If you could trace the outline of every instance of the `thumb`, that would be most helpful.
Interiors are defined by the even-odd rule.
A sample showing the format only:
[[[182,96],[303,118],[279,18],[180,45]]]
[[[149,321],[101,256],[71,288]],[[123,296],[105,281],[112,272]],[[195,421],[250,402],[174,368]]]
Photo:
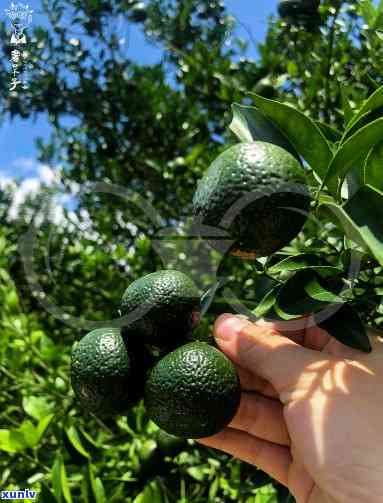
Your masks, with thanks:
[[[236,364],[269,381],[280,395],[287,393],[286,397],[297,389],[306,389],[314,380],[318,370],[328,366],[329,358],[317,351],[308,349],[281,335],[273,324],[258,325],[238,316],[225,314],[216,319],[214,330],[214,335],[219,348]]]

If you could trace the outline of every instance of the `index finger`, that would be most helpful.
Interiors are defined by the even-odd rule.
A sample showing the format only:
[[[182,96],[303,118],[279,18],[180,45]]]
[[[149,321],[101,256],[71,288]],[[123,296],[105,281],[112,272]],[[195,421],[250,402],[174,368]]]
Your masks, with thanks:
[[[292,461],[291,453],[288,447],[273,443],[253,436],[245,432],[239,431],[232,428],[228,427],[211,437],[197,439],[197,442],[209,447],[221,450],[237,458],[254,465],[266,472],[275,479],[286,486],[288,485],[288,476]]]
[[[272,329],[273,333],[277,332],[300,345],[310,349],[321,351],[328,343],[331,339],[330,335],[316,324],[312,315],[307,315],[295,320],[286,321],[282,320],[270,321],[262,319],[257,320],[254,324],[257,326],[261,326]]]

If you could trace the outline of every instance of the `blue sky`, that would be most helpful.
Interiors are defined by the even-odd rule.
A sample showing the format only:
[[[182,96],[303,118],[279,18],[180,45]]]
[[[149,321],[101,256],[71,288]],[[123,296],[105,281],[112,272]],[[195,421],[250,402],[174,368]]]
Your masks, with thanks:
[[[49,175],[43,167],[36,162],[36,148],[33,140],[39,136],[45,139],[49,138],[51,129],[45,115],[40,114],[35,121],[31,119],[23,120],[17,118],[12,121],[7,121],[0,125],[0,181],[17,176],[28,179],[42,175],[49,179]],[[263,40],[267,27],[267,17],[276,11],[277,0],[228,0],[224,0],[228,12],[236,18],[239,24],[236,33],[249,42],[248,56],[256,57],[256,49],[255,44]],[[143,64],[149,64],[157,62],[161,56],[161,49],[147,44],[140,30],[133,24],[129,28],[128,33],[122,33],[127,36],[126,55],[131,59]],[[23,0],[23,4],[27,2],[34,12],[32,25],[48,25],[43,15],[39,14],[40,6],[40,0]],[[2,20],[6,19],[7,25],[10,30],[10,24],[3,10],[10,7],[11,0],[0,0],[0,15]],[[251,32],[251,42],[249,34]]]

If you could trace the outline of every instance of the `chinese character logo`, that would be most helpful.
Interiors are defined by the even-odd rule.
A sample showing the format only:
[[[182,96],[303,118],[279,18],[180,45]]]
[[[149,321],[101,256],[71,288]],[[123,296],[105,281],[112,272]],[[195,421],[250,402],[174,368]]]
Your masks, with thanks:
[[[14,3],[12,2],[9,8],[5,9],[5,13],[10,20],[13,28],[10,44],[16,46],[27,44],[27,39],[25,33],[26,28],[31,24],[33,11],[28,4],[24,4],[20,2]],[[24,89],[28,88],[25,76],[22,78],[25,73],[25,66],[23,60],[23,53],[17,48],[11,51],[11,58],[10,62],[12,67],[12,77],[10,87],[11,91],[15,90],[18,85],[22,84]]]

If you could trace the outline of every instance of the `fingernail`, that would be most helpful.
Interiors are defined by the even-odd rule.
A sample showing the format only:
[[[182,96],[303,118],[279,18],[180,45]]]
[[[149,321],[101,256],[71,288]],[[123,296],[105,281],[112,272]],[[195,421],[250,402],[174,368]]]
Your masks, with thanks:
[[[214,337],[221,340],[225,341],[229,340],[234,336],[240,332],[243,327],[250,323],[246,317],[239,315],[240,316],[224,314],[217,319],[215,326]]]

